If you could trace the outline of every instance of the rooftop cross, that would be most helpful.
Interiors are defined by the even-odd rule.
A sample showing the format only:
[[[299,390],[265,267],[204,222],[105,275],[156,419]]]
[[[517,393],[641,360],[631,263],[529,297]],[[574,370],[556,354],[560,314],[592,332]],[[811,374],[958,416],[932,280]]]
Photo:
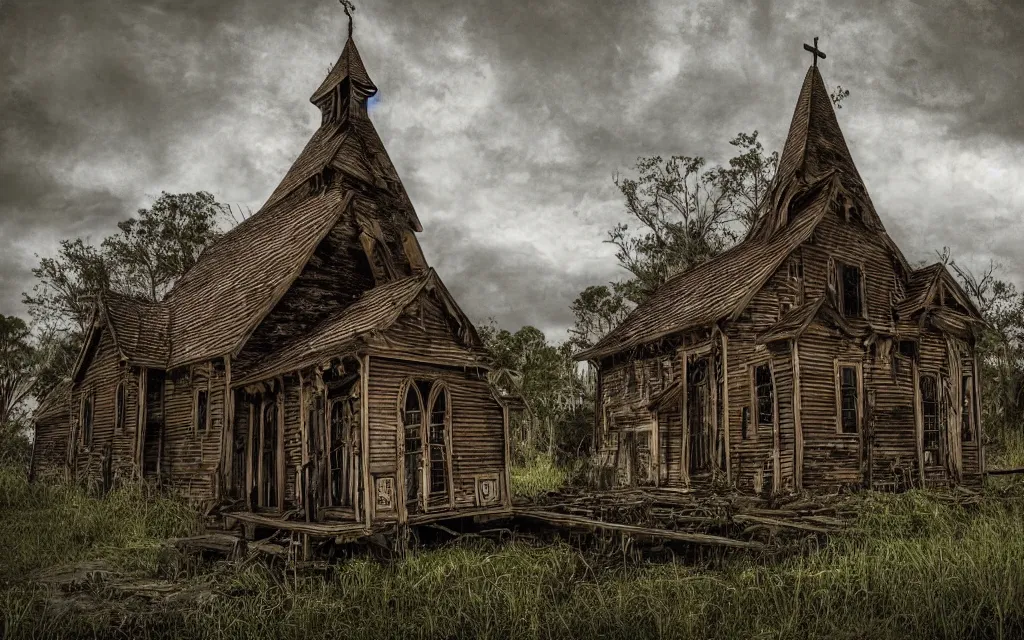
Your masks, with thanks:
[[[816,67],[818,58],[824,59],[826,58],[826,54],[820,50],[819,50],[817,45],[818,41],[818,37],[815,37],[813,46],[806,44],[803,45],[803,48],[807,51],[812,53],[814,57],[814,61],[813,66]]]
[[[348,34],[351,39],[353,31],[353,21],[351,12],[355,10],[355,6],[351,0],[339,0],[340,4],[343,6],[346,16],[348,16]]]

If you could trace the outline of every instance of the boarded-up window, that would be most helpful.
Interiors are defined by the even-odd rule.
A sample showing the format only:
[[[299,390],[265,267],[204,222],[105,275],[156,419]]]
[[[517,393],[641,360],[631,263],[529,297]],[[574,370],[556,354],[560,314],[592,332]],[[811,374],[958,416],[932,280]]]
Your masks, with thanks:
[[[126,405],[126,397],[125,384],[121,382],[116,386],[115,397],[115,431],[119,433],[123,432],[125,426],[127,406]]]
[[[923,375],[920,380],[923,423],[923,451],[925,464],[940,464],[940,407],[938,397],[938,390],[936,378],[932,375]]]
[[[93,399],[91,394],[86,394],[82,396],[81,407],[81,413],[80,417],[81,423],[81,440],[83,445],[87,447],[91,445],[93,428]]]
[[[196,393],[195,408],[195,431],[200,434],[205,433],[208,425],[209,394],[207,390],[203,389],[199,389]]]
[[[756,399],[756,403],[757,425],[773,425],[774,421],[774,396],[771,372],[769,364],[755,366],[754,373],[754,379]]]
[[[841,366],[839,370],[840,424],[841,433],[852,434],[858,433],[859,428],[859,404],[857,368],[852,366]]]
[[[962,400],[961,421],[961,433],[962,441],[966,442],[970,442],[974,440],[973,405],[972,380],[971,376],[963,376],[961,394]]]
[[[858,317],[862,315],[862,275],[859,267],[852,265],[840,265],[840,292],[843,315],[847,317]]]

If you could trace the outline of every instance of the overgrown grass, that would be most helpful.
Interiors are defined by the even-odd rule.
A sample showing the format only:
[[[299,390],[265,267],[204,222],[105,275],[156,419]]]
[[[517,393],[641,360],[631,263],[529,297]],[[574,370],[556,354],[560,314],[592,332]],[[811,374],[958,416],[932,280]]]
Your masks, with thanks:
[[[101,502],[72,489],[31,487],[0,474],[0,532],[7,543],[1,557],[6,583],[0,589],[0,603],[7,637],[86,636],[90,637],[321,638],[421,637],[426,638],[647,638],[1008,638],[1024,636],[1024,501],[1019,497],[987,497],[980,505],[960,506],[923,492],[853,498],[861,513],[854,530],[815,552],[779,561],[739,555],[715,570],[678,564],[608,566],[568,546],[465,544],[414,553],[407,560],[390,565],[358,559],[338,566],[328,577],[295,575],[257,563],[208,569],[185,578],[189,585],[211,595],[139,607],[101,586],[85,586],[89,607],[69,607],[32,582],[29,570],[84,558],[108,557],[143,573],[156,571],[151,549],[161,536],[189,533],[197,521],[181,504],[126,489]],[[148,560],[134,563],[129,556],[141,549]],[[519,486],[541,487],[539,479]]]
[[[514,496],[525,497],[532,497],[550,491],[558,490],[566,484],[568,477],[567,471],[557,466],[548,455],[538,455],[523,465],[510,468],[511,489]]]

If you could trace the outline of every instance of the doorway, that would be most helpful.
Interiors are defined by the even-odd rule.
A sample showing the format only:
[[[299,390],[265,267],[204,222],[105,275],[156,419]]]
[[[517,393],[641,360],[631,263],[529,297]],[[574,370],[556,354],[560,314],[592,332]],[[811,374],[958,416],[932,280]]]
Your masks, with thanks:
[[[709,360],[706,356],[690,361],[687,366],[687,392],[688,470],[690,477],[710,472],[712,458],[712,437],[709,411],[710,393]]]
[[[148,370],[146,376],[145,427],[143,445],[143,478],[159,482],[160,478],[164,423],[164,383],[165,375],[163,371],[155,370]]]

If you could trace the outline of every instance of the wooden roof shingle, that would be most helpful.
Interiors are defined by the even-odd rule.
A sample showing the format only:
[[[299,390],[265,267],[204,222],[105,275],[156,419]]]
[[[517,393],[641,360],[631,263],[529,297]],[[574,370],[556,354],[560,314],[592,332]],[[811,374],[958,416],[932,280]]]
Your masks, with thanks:
[[[675,333],[712,324],[725,317],[738,315],[749,298],[761,288],[792,251],[809,237],[826,212],[838,185],[834,180],[827,178],[813,186],[809,193],[809,202],[790,224],[766,241],[758,239],[747,239],[704,263],[669,279],[626,317],[622,323],[591,348],[576,355],[577,359],[592,359],[605,357]]]

